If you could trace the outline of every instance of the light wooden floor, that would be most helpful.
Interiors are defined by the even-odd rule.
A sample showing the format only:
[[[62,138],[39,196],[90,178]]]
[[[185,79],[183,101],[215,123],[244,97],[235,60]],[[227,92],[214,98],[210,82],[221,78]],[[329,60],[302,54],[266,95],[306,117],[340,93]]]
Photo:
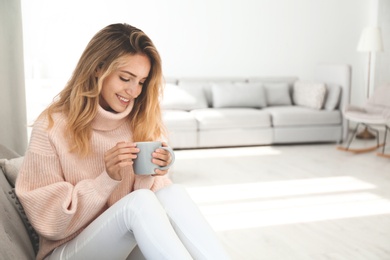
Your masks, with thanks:
[[[302,260],[365,260],[390,259],[390,159],[379,157],[372,153],[358,155],[336,150],[336,144],[270,146],[220,149],[186,150],[176,151],[176,163],[171,172],[173,181],[184,185],[226,247],[233,259]]]

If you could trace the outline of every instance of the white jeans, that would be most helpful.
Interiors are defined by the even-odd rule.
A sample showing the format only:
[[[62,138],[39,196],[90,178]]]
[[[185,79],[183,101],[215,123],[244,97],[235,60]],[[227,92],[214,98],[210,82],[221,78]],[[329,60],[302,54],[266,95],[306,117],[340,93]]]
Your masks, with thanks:
[[[214,260],[225,259],[230,259],[215,234],[183,187],[177,184],[173,184],[154,193],[145,189],[134,191],[120,200],[108,209],[76,237],[67,243],[57,248],[46,259],[58,259],[62,260],[69,259],[95,260],[99,259],[106,260],[110,259],[117,260],[126,259],[137,244],[146,259],[181,259],[210,259]]]

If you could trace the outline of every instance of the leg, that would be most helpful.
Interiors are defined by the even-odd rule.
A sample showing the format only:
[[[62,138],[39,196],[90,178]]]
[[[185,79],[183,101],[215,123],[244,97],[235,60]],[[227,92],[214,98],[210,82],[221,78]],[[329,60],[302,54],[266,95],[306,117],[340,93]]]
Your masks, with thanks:
[[[357,123],[357,124],[354,130],[352,135],[351,135],[347,145],[347,150],[348,150],[352,141],[356,135],[358,128],[360,124],[361,123]]]
[[[125,259],[137,244],[137,242],[142,252],[147,259],[192,259],[188,252],[183,245],[170,224],[169,220],[155,195],[152,191],[144,189],[135,191],[126,196],[109,208],[75,238],[69,242],[57,248],[48,259]]]
[[[156,195],[165,209],[166,212],[176,232],[187,249],[191,254],[193,258],[198,260],[203,259],[216,259],[220,260],[225,259],[230,259],[214,232],[201,213],[196,205],[189,196],[183,187],[177,184],[173,184],[158,191]]]
[[[382,153],[385,154],[385,150],[387,141],[387,133],[389,129],[387,125],[385,125],[385,129],[384,142]],[[379,137],[378,138],[379,140]]]

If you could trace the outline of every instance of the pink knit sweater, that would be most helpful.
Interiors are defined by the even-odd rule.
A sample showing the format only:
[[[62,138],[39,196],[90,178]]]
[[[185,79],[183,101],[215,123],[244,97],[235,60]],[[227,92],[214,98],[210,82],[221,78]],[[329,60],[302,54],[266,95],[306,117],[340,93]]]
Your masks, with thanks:
[[[166,176],[139,176],[134,174],[132,166],[128,166],[121,171],[122,181],[117,181],[109,177],[105,169],[104,158],[104,153],[119,142],[124,141],[132,141],[132,137],[128,117],[132,107],[130,105],[127,110],[118,114],[108,112],[99,107],[98,115],[93,122],[93,130],[91,142],[93,153],[87,157],[83,158],[74,153],[70,153],[65,131],[66,119],[64,115],[58,113],[53,116],[54,126],[48,130],[48,121],[46,117],[42,117],[35,122],[30,141],[29,147],[27,151],[16,182],[16,192],[31,223],[40,236],[40,248],[36,259],[42,259],[55,248],[77,236],[84,228],[109,207],[125,195],[135,190],[144,188],[155,191],[172,183]]]

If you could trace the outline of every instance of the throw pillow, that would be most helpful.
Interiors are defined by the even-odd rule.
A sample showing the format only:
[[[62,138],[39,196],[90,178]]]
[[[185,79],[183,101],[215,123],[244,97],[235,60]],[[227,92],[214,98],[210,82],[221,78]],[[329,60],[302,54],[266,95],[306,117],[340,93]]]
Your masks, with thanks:
[[[39,237],[29,221],[25,212],[19,200],[16,195],[14,188],[12,188],[7,195],[9,201],[11,201],[14,207],[17,211],[19,215],[22,220],[31,241],[35,254],[37,254],[39,247]],[[24,157],[19,157],[11,159],[0,159],[0,166],[9,183],[13,187],[15,186],[15,182],[21,165],[23,161]]]
[[[326,87],[327,88],[325,101],[324,108],[326,110],[330,110],[330,111],[335,109],[338,108],[340,102],[341,92],[341,88],[339,85],[333,84],[327,84]]]
[[[34,251],[36,255],[39,249],[39,237],[37,233],[33,227],[28,219],[23,207],[18,198],[16,194],[14,187],[11,191],[9,191],[7,195],[9,199],[13,204],[14,208],[17,210],[19,215],[22,220],[26,230],[28,234],[34,250]]]
[[[289,86],[288,83],[267,83],[265,84],[264,84],[266,96],[266,101],[268,106],[277,106],[292,105]]]
[[[212,91],[213,107],[218,108],[241,107],[260,108],[266,106],[266,102],[263,88],[261,83],[215,83],[212,87]]]
[[[196,86],[192,87],[187,87],[187,88],[172,84],[166,84],[164,91],[163,99],[161,101],[161,105],[163,109],[170,109],[185,110],[189,111],[194,109],[207,108],[208,106],[206,98],[202,88],[197,88]]]
[[[15,184],[19,169],[23,161],[24,157],[18,157],[9,160],[7,159],[0,159],[0,166],[3,170],[8,181],[11,185],[13,188],[15,185]]]
[[[324,83],[317,83],[298,81],[294,83],[293,92],[293,101],[295,105],[307,107],[320,110],[323,107],[325,98],[326,91],[326,87]]]

